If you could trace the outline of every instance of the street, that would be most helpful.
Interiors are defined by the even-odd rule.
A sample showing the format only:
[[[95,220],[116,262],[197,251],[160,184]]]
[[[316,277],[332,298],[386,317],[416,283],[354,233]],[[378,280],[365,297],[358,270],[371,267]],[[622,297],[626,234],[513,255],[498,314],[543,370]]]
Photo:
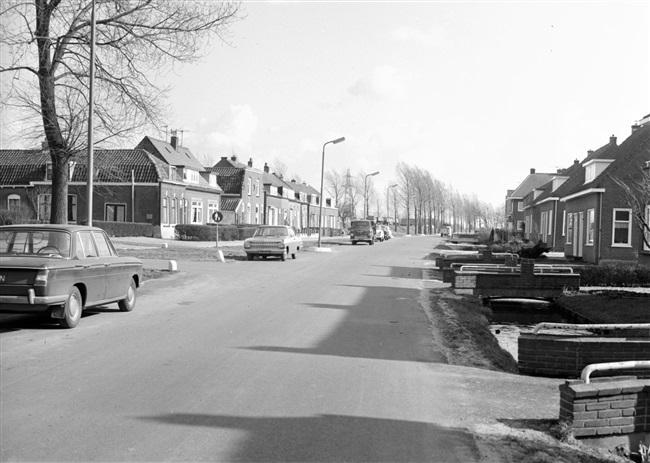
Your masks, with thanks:
[[[481,459],[474,438],[462,421],[476,412],[493,412],[490,405],[473,397],[472,384],[498,397],[504,395],[501,376],[518,377],[444,365],[433,344],[424,305],[423,259],[436,242],[434,237],[406,237],[371,246],[333,246],[333,253],[300,253],[297,260],[271,260],[179,263],[180,274],[146,282],[133,313],[120,313],[116,304],[88,311],[74,330],[19,320],[1,324],[1,461],[340,461],[469,462]]]

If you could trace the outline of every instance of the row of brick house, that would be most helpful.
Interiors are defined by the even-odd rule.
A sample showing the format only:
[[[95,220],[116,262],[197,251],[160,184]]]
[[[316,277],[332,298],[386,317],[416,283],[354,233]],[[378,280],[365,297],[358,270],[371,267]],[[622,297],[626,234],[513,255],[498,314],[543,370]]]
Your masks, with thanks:
[[[156,237],[173,238],[175,224],[212,224],[214,211],[221,211],[224,218],[222,223],[263,224],[287,224],[306,231],[317,229],[320,204],[320,193],[308,185],[288,182],[270,172],[267,165],[262,171],[252,167],[252,160],[246,165],[224,158],[212,167],[203,167],[189,149],[179,145],[177,136],[172,135],[170,142],[159,140],[146,135],[134,149],[107,150],[95,149],[93,159],[93,221],[148,223],[152,225]],[[50,153],[47,149],[27,150],[11,150],[0,150],[0,207],[17,216],[48,222],[50,215],[52,168]],[[87,223],[87,152],[78,152],[70,160],[67,209],[69,223]],[[339,228],[338,211],[327,198],[323,206],[323,227]]]
[[[506,213],[508,229],[522,238],[534,241],[541,240],[554,250],[563,251],[566,257],[593,263],[612,260],[634,261],[650,265],[650,234],[641,223],[650,224],[650,200],[648,196],[650,176],[650,114],[633,125],[631,135],[618,145],[616,136],[611,136],[609,142],[596,150],[590,150],[582,161],[576,159],[571,166],[559,170],[555,173],[537,173],[533,168],[516,190],[509,190],[506,199]]]

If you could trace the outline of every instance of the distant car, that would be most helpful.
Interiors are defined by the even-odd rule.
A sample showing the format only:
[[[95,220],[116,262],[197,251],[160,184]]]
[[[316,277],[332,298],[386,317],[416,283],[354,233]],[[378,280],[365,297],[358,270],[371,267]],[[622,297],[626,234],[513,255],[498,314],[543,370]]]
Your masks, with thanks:
[[[0,313],[47,313],[65,328],[74,328],[78,323],[85,308],[117,302],[121,311],[131,311],[136,305],[136,291],[142,281],[142,263],[139,259],[119,256],[107,234],[100,228],[77,225],[18,225],[0,226]]]
[[[353,245],[355,245],[361,241],[366,242],[371,245],[373,245],[375,240],[374,236],[375,232],[373,228],[371,220],[352,220],[350,226],[350,238]]]
[[[393,238],[393,234],[389,226],[385,225],[381,225],[381,229],[383,230],[384,234],[384,239],[387,240]]]
[[[244,249],[247,255],[248,260],[252,260],[257,256],[264,258],[271,256],[275,256],[280,257],[282,261],[286,261],[288,254],[295,260],[299,250],[303,248],[303,243],[300,237],[297,236],[293,228],[288,226],[275,226],[270,225],[258,227],[251,238],[244,240]]]
[[[383,242],[385,239],[385,235],[383,229],[381,229],[381,226],[377,225],[375,231],[375,241]]]

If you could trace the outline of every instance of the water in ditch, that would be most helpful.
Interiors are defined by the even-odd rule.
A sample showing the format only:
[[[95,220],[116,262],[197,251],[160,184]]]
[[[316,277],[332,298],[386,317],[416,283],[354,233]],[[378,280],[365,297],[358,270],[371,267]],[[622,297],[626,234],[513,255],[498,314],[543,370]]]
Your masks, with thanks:
[[[533,299],[492,299],[485,302],[491,308],[493,315],[491,322],[491,330],[501,347],[512,355],[516,361],[518,357],[518,337],[521,332],[532,332],[536,324],[544,322],[559,323],[571,323],[570,319],[555,305],[549,301]],[[576,334],[576,332],[559,329],[546,329],[545,334],[555,333]]]

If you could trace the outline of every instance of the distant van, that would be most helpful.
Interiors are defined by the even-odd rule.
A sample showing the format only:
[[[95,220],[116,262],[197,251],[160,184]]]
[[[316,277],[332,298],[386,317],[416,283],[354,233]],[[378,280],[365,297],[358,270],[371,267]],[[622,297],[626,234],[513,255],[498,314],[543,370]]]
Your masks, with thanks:
[[[371,220],[352,220],[350,226],[350,238],[353,245],[355,245],[359,242],[366,242],[371,245],[374,245],[375,234]]]

